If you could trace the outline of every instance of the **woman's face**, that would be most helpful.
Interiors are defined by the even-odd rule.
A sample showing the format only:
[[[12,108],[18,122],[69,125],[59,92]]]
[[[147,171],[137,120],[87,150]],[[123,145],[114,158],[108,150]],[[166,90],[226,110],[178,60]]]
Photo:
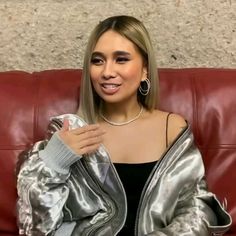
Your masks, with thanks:
[[[99,39],[93,51],[92,56],[90,67],[90,75],[93,86],[96,92],[105,102],[110,103],[116,103],[125,102],[134,99],[137,101],[137,93],[140,82],[146,78],[147,69],[144,65],[143,59],[140,53],[133,43],[129,40],[116,32],[109,30],[103,34]]]

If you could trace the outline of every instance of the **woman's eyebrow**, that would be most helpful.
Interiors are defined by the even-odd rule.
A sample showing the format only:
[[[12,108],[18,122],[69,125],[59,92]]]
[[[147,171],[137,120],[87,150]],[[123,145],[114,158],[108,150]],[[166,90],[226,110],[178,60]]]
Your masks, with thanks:
[[[92,53],[92,57],[99,56],[104,57],[104,54],[98,51],[95,51]]]
[[[113,54],[116,56],[122,55],[123,56],[130,56],[131,54],[130,53],[126,51],[118,50],[119,51],[115,51]]]
[[[129,52],[121,50],[116,50],[118,51],[114,51],[112,54],[115,56],[130,56],[131,54]],[[97,56],[104,57],[105,57],[105,54],[101,52],[98,51],[94,51],[92,54],[93,57]]]

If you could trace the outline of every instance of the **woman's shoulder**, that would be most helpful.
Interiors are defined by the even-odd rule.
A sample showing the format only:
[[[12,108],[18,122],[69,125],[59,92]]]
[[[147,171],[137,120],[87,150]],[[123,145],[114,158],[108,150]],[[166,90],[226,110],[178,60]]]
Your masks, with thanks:
[[[169,144],[173,142],[183,130],[184,129],[186,128],[187,124],[187,123],[184,117],[179,114],[175,113],[168,112],[159,110],[154,110],[152,113],[153,119],[157,119],[162,121],[163,125],[165,125],[168,138],[168,142]]]
[[[152,116],[155,120],[155,118],[167,119],[174,125],[185,125],[185,127],[187,123],[186,122],[185,118],[179,114],[170,112],[163,111],[158,109],[156,109],[151,112]]]

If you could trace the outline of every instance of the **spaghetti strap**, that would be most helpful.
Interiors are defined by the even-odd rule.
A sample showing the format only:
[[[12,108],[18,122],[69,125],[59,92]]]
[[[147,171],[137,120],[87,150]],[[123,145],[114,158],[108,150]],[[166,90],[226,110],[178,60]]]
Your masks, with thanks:
[[[166,149],[168,146],[168,128],[169,122],[169,118],[172,113],[171,111],[170,114],[169,112],[166,118]]]

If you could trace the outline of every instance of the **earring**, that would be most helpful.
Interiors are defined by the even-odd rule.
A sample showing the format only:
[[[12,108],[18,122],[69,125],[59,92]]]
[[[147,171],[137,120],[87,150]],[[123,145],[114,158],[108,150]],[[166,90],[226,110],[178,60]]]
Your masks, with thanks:
[[[145,96],[149,93],[151,85],[150,81],[147,77],[144,81],[141,81],[139,88],[139,92],[144,96]]]

